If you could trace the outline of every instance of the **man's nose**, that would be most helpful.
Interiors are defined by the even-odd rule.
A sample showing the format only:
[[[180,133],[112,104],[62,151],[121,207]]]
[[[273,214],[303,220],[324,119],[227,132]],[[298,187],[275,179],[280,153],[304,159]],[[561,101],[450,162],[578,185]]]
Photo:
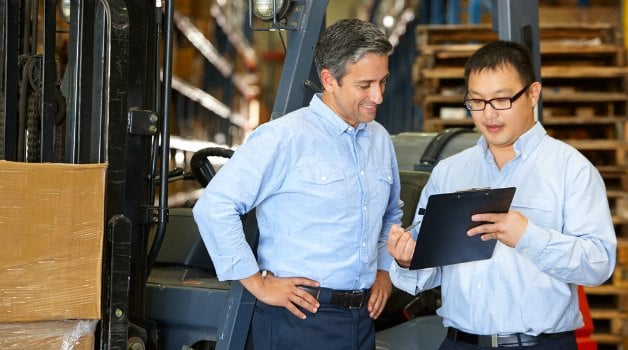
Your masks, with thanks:
[[[485,117],[489,118],[494,116],[497,115],[497,111],[493,106],[493,105],[488,102],[486,102],[484,110],[482,111]]]
[[[380,104],[383,102],[383,98],[384,88],[378,85],[374,84],[371,88],[369,92],[369,96],[370,100],[376,104]]]

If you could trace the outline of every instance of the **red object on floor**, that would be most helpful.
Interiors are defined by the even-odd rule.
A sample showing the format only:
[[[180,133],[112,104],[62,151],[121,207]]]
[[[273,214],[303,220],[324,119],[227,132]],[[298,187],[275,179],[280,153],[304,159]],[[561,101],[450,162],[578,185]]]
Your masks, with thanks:
[[[592,337],[592,335],[594,328],[593,322],[591,317],[590,310],[586,295],[582,286],[578,286],[579,306],[581,312],[583,317],[584,322],[584,326],[576,330],[575,332],[578,348],[578,350],[597,350],[597,343]]]

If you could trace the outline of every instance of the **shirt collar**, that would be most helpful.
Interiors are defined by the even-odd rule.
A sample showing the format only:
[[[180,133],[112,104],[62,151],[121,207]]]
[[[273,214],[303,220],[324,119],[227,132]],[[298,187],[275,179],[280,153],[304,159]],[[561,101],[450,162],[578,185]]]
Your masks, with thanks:
[[[535,125],[516,140],[513,146],[515,151],[516,155],[525,158],[538,146],[543,138],[547,133],[543,126],[539,122],[535,122]],[[477,145],[481,147],[484,152],[488,152],[488,145],[486,140],[484,136],[482,136],[477,140]]]
[[[520,137],[515,143],[514,147],[516,152],[524,158],[527,158],[540,143],[545,136],[546,135],[546,131],[543,126],[539,122],[535,122],[534,126]]]
[[[339,135],[354,128],[348,124],[339,116],[328,106],[323,102],[321,98],[322,94],[318,93],[312,97],[310,103],[310,107],[315,113],[319,115],[321,119],[325,121],[331,127],[333,131]],[[359,123],[355,130],[357,132],[365,128],[367,124],[363,123]]]

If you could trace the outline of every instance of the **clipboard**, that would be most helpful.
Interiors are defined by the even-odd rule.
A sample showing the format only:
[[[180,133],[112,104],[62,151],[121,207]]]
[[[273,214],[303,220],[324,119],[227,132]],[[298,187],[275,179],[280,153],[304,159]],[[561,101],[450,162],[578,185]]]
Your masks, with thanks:
[[[509,209],[516,190],[515,186],[507,188],[485,189],[475,189],[451,193],[431,195],[428,200],[410,266],[411,270],[448,265],[491,258],[496,244],[497,240],[482,241],[479,235],[470,237],[466,233],[470,228],[484,224],[481,222],[472,222],[471,215],[482,213],[506,213]]]

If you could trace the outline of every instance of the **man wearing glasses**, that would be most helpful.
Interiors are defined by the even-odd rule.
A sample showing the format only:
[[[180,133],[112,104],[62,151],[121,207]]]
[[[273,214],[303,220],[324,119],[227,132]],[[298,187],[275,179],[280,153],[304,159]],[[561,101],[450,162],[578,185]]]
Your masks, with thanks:
[[[475,146],[439,162],[435,168],[421,196],[419,207],[425,207],[429,195],[473,188],[517,187],[510,211],[503,214],[489,213],[473,215],[472,220],[483,223],[465,233],[470,236],[479,235],[482,240],[499,240],[491,259],[418,270],[408,270],[414,250],[417,229],[407,233],[395,225],[391,230],[387,249],[395,259],[390,271],[391,279],[396,286],[412,294],[441,285],[442,307],[437,311],[448,331],[440,349],[520,348],[531,349],[577,349],[574,331],[584,325],[579,309],[577,287],[599,285],[609,278],[614,269],[616,257],[616,239],[603,180],[596,168],[574,148],[549,136],[541,124],[535,121],[534,111],[541,92],[541,83],[536,81],[530,53],[520,44],[500,41],[487,44],[470,57],[465,68],[466,94],[464,104],[470,112],[476,128],[482,135]]]

